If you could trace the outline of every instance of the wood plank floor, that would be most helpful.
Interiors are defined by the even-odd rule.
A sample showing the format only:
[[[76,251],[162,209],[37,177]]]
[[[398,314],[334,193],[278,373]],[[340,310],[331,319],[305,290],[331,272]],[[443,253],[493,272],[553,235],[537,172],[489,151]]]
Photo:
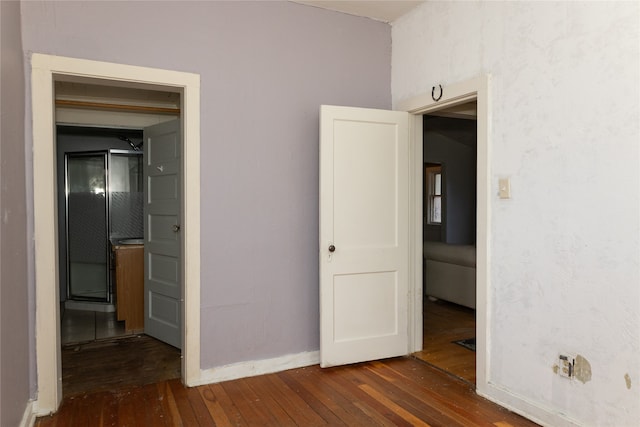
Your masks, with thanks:
[[[37,419],[36,426],[228,426],[345,425],[354,426],[393,425],[468,426],[534,426],[537,425],[476,395],[472,385],[475,381],[475,353],[450,342],[475,336],[475,314],[473,310],[439,301],[425,301],[424,350],[413,356],[427,361],[435,367],[412,358],[400,358],[327,369],[316,366],[187,389],[179,382],[180,354],[178,350],[144,335],[116,340],[105,340],[63,348],[63,404],[55,415]],[[456,379],[442,371],[460,377]]]
[[[129,337],[101,340],[66,346],[62,350],[63,393],[65,397],[91,392],[113,390],[124,386],[149,384],[171,379],[180,378],[180,350],[148,336],[142,334]]]
[[[453,342],[453,341],[471,338],[475,338],[475,310],[440,300],[431,301],[425,298],[423,320],[423,350],[412,355],[474,385],[477,377],[475,367],[476,353]]]
[[[487,426],[501,427],[537,425],[478,396],[471,386],[415,358],[406,357],[326,369],[314,366],[254,377],[186,389],[178,380],[161,381],[153,384],[127,387],[66,397],[59,411],[52,416],[38,418],[35,425],[39,427],[84,426],[301,426],[336,425],[361,426]]]

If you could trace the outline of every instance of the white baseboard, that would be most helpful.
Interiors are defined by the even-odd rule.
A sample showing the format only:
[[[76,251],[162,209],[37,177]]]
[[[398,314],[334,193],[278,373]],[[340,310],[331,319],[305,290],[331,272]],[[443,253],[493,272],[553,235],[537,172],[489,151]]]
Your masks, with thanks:
[[[34,409],[34,401],[29,401],[26,407],[21,421],[18,427],[33,427],[37,415]]]
[[[195,386],[254,376],[278,372],[291,369],[314,365],[319,363],[319,351],[314,351],[288,355],[275,358],[243,362],[212,368],[200,371],[200,378],[191,385]]]
[[[523,397],[513,393],[495,384],[489,383],[486,387],[486,391],[477,390],[477,394],[509,410],[533,421],[543,426],[564,427],[578,427],[582,425],[577,421],[572,419],[566,415],[553,410],[554,409],[544,407]]]

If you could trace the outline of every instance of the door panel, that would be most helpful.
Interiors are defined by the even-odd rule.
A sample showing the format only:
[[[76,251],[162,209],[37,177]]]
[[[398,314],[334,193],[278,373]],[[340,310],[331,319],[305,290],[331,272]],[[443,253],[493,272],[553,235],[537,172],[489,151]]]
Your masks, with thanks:
[[[334,185],[334,231],[341,239],[341,247],[377,247],[384,246],[391,247],[397,245],[397,210],[395,206],[397,197],[397,178],[394,168],[397,163],[397,145],[394,126],[364,122],[335,121],[334,134],[338,138],[334,143],[334,171],[335,182],[341,185]],[[366,212],[376,212],[376,215],[367,215]],[[366,191],[366,189],[375,189],[375,191]]]
[[[182,337],[182,297],[181,274],[181,240],[180,225],[181,221],[180,200],[180,144],[181,140],[179,119],[146,128],[144,134],[145,145],[144,152],[145,184],[145,333],[181,349]]]
[[[408,113],[344,107],[321,106],[320,165],[320,271],[321,363],[323,367],[408,354],[408,266],[409,202]]]
[[[168,296],[180,295],[180,288],[179,275],[180,271],[179,266],[179,260],[174,257],[151,253],[147,257],[148,262],[149,280],[153,282],[155,292],[158,292]]]
[[[335,342],[343,342],[355,339],[390,336],[396,334],[398,329],[397,311],[384,309],[389,301],[394,301],[397,294],[397,272],[379,272],[347,275],[335,275],[334,280]],[[368,317],[370,310],[380,314],[372,318]]]
[[[174,225],[178,224],[178,215],[163,215],[153,214],[148,216],[148,241],[159,246],[168,246],[165,250],[176,251],[180,248],[175,244],[179,242],[179,234],[173,230]]]
[[[149,127],[147,129],[151,130],[155,128],[161,129],[160,132],[154,132],[154,141],[157,143],[152,147],[145,146],[145,153],[148,157],[149,163],[156,165],[174,166],[174,171],[177,170],[177,164],[172,162],[179,158],[180,152],[180,142],[176,137],[177,134],[172,131],[178,132],[178,129],[173,129],[172,126],[179,127],[179,120],[174,121],[166,122],[159,125]],[[175,124],[163,129],[162,128],[169,123]]]
[[[157,202],[166,200],[169,201],[176,200],[178,197],[177,179],[176,175],[169,175],[165,176],[153,176],[149,178],[148,182],[150,198]]]
[[[149,295],[150,301],[149,317],[155,322],[161,323],[170,328],[179,323],[179,315],[180,311],[179,306],[179,302],[174,298],[168,297],[156,292]]]

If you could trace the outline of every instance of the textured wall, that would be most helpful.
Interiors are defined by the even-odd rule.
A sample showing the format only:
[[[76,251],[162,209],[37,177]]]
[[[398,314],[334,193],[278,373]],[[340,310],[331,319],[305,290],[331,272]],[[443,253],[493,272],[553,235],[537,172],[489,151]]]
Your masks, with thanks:
[[[640,214],[639,116],[640,72],[640,2],[428,2],[393,25],[392,92],[394,102],[428,91],[436,83],[445,85],[487,73],[492,74],[490,152],[492,185],[491,192],[489,312],[489,381],[515,399],[515,406],[528,412],[527,402],[552,413],[561,413],[583,425],[635,426],[640,418]],[[552,371],[560,351],[580,354],[589,362],[593,375],[588,383],[561,379]],[[512,176],[512,200],[497,199],[497,178]]]
[[[1,1],[0,6],[0,191],[0,377],[0,427],[18,426],[30,396],[30,360],[29,311],[27,277],[27,226],[25,176],[25,139],[24,126],[25,90],[23,57],[21,45],[20,3],[11,1]]]
[[[202,255],[201,368],[315,350],[319,348],[318,279],[318,118],[320,103],[387,108],[391,105],[390,87],[391,31],[387,24],[288,2],[55,2],[28,1],[23,3],[23,43],[25,51],[187,71],[201,74],[201,142]]]

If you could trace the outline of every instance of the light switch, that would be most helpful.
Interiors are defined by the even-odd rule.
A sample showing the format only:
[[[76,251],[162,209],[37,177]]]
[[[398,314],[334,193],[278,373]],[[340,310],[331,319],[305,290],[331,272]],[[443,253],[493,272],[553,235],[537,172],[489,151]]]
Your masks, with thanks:
[[[511,198],[510,185],[510,179],[508,178],[500,178],[499,181],[499,198],[502,199],[509,199]]]

